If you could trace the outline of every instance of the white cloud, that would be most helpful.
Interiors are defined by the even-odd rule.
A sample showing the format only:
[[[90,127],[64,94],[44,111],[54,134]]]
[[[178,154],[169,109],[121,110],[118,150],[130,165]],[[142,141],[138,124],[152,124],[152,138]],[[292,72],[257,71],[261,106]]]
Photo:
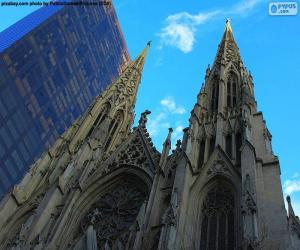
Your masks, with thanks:
[[[292,200],[292,204],[295,215],[300,216],[300,202],[298,201],[296,201]]]
[[[283,185],[284,193],[288,195],[290,195],[294,192],[296,192],[300,191],[300,180],[296,180],[294,179],[292,180],[286,180]]]
[[[293,174],[292,178],[296,178],[300,177],[300,174],[297,172]]]
[[[233,9],[232,14],[237,14],[244,15],[253,10],[256,6],[262,2],[267,1],[265,0],[244,0],[234,5]],[[229,13],[230,15],[230,12]]]
[[[166,121],[166,114],[162,112],[153,118],[152,119],[150,115],[149,118],[149,120],[147,124],[147,129],[150,135],[150,136],[154,137],[158,135],[158,131],[159,132],[161,128],[167,128],[171,125],[167,122],[163,122]]]
[[[182,139],[183,135],[183,131],[184,127],[182,125],[178,125],[174,130],[174,131],[172,135],[172,149],[175,149],[176,147],[177,140]]]
[[[232,6],[227,9],[219,9],[212,11],[203,13],[199,13],[194,15],[187,12],[180,12],[169,16],[165,19],[166,24],[157,35],[160,37],[160,43],[158,46],[159,49],[166,45],[175,47],[179,49],[184,53],[188,53],[192,51],[196,39],[195,37],[200,25],[204,24],[216,17],[225,19],[223,18],[230,16],[245,16],[253,10],[257,6],[261,3],[268,0],[243,0]]]
[[[154,141],[158,138],[165,139],[168,133],[168,128],[173,126],[172,141],[172,149],[176,148],[176,144],[177,140],[182,139],[183,133],[183,125],[181,125],[181,121],[177,119],[179,117],[186,112],[182,106],[178,106],[172,96],[168,96],[161,100],[159,106],[157,110],[157,115],[152,116],[148,116],[147,129],[150,135]],[[162,145],[157,145],[158,150],[162,150]],[[175,121],[176,127],[171,124],[174,123],[174,117],[176,120]]]
[[[299,172],[295,172],[290,179],[285,180],[283,184],[283,188],[284,196],[291,195],[292,205],[294,211],[296,215],[300,216],[300,205],[299,194],[294,194],[300,191],[300,178],[299,180],[300,175]],[[286,209],[288,208],[286,199],[285,198],[285,203]]]
[[[161,43],[158,48],[162,48],[162,45],[168,45],[176,47],[182,51],[183,53],[187,53],[191,51],[193,47],[195,40],[195,34],[197,30],[196,27],[199,25],[204,23],[211,18],[217,14],[217,12],[204,13],[200,13],[197,15],[193,15],[186,12],[181,12],[176,14],[168,16],[166,20],[167,25],[163,28],[159,34],[158,34],[161,39]]]
[[[182,107],[181,106],[177,106],[177,105],[173,97],[169,96],[165,98],[160,101],[160,104],[164,107],[170,112],[176,114],[184,114],[186,110]]]

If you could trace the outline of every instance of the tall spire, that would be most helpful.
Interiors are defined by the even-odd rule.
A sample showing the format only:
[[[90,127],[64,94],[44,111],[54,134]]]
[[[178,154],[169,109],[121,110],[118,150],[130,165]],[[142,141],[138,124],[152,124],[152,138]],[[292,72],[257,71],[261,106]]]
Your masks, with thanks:
[[[226,19],[225,33],[227,34],[231,33],[232,35],[233,33],[231,26],[231,23],[229,18]]]
[[[111,149],[110,145],[116,137],[117,133],[122,134],[117,139],[122,140],[128,133],[133,122],[134,114],[134,108],[137,94],[148,49],[149,49],[150,45],[149,41],[145,47],[135,60],[130,63],[116,80],[108,86],[106,90],[101,95],[97,97],[95,101],[83,119],[83,124],[71,142],[70,147],[71,150],[76,149],[78,144],[87,137],[92,137],[98,140],[97,145],[99,141],[107,149]],[[105,113],[103,110],[106,106]],[[116,145],[117,141],[113,144]]]
[[[140,73],[142,72],[146,56],[147,56],[148,49],[151,47],[151,43],[153,42],[149,41],[148,41],[147,45],[145,47],[138,57],[136,59],[134,62],[134,66],[138,69]]]
[[[231,25],[230,19],[228,18],[226,19],[225,30],[223,36],[219,45],[219,48],[214,62],[214,66],[221,66],[221,62],[222,63],[226,64],[231,61],[238,66],[241,59],[239,52],[239,50],[234,38],[233,31]]]

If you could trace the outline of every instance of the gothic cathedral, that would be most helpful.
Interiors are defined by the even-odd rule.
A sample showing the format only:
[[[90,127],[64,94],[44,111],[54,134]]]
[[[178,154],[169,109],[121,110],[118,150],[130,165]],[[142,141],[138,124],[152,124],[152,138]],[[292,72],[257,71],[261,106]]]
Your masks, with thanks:
[[[293,250],[300,249],[300,220],[293,212],[290,197],[287,198],[288,216],[285,209],[280,178],[280,168],[278,159],[272,152],[271,135],[266,126],[261,112],[257,111],[252,77],[243,64],[228,20],[213,66],[206,71],[205,82],[200,91],[182,140],[177,142],[176,147],[171,153],[171,128],[160,152],[154,147],[146,127],[148,111],[142,112],[138,125],[132,129],[135,101],[149,44],[134,61],[129,64],[118,79],[109,86],[94,102],[82,117],[78,119],[34,165],[19,184],[0,202],[0,249],[20,250],[27,249],[39,250],[43,249],[106,250],[232,250],[236,249],[249,250]]]

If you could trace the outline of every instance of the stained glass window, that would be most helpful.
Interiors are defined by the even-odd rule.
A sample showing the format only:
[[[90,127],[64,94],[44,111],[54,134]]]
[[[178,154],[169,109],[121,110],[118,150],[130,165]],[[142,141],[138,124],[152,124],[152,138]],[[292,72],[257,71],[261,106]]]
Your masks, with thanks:
[[[206,197],[203,203],[202,210],[201,232],[200,243],[200,250],[230,250],[234,249],[235,245],[234,221],[234,197],[230,189],[220,185],[217,185],[207,193]]]

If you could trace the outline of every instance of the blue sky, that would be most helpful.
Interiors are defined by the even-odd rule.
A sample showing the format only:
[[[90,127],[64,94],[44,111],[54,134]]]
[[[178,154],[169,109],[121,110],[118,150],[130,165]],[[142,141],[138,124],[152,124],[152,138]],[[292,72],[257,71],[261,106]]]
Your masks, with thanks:
[[[283,188],[285,194],[291,194],[294,207],[300,216],[300,160],[298,156],[300,152],[300,135],[299,131],[300,117],[300,100],[298,96],[300,92],[300,16],[269,16],[268,11],[269,0],[248,0],[230,1],[168,0],[114,0],[114,4],[132,59],[136,56],[149,40],[153,41],[144,70],[142,82],[139,91],[136,107],[137,121],[140,113],[147,109],[153,111],[149,118],[148,127],[156,146],[159,150],[170,126],[175,130],[173,134],[173,143],[182,136],[181,129],[187,126],[190,113],[196,101],[196,97],[204,78],[204,74],[208,64],[212,64],[223,32],[226,18],[230,17],[235,38],[238,44],[244,63],[253,75],[255,87],[255,94],[258,105],[258,110],[262,111],[268,127],[273,137],[273,150],[280,158]],[[34,10],[34,7],[0,7],[0,31]]]

